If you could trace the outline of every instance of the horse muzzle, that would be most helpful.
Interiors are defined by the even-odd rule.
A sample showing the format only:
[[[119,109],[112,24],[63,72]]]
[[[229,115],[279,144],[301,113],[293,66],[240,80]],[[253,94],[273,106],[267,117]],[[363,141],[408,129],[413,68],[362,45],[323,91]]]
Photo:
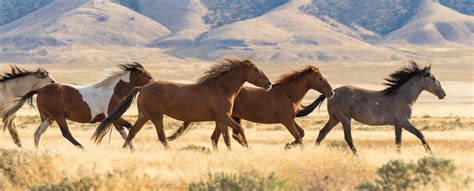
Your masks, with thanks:
[[[325,95],[328,99],[332,99],[334,97],[335,93],[336,92],[332,91],[330,92]]]
[[[272,84],[269,82],[268,82],[264,84],[263,87],[265,90],[265,91],[269,91],[272,87]]]
[[[441,95],[438,95],[438,99],[441,100],[445,98],[446,97],[446,93],[443,92]]]

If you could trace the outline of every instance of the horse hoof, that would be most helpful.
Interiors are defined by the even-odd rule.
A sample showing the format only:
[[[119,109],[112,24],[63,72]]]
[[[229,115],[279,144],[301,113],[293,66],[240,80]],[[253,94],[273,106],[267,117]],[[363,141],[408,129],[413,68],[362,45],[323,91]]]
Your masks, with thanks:
[[[287,143],[285,146],[285,149],[291,149],[295,147],[295,145],[291,143]]]

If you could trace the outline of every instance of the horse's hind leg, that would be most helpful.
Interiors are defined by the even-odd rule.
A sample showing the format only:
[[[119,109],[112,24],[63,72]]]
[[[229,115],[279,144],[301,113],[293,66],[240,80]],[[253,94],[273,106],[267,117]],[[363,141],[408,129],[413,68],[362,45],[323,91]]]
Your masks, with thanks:
[[[18,147],[22,147],[21,141],[18,135],[16,127],[16,122],[15,117],[17,116],[15,116],[7,123],[7,127],[10,134],[14,142]]]
[[[316,140],[316,145],[319,145],[322,141],[332,129],[333,127],[339,123],[339,122],[335,117],[331,117],[331,115],[329,119],[323,128],[320,131]]]
[[[64,137],[69,140],[72,144],[82,149],[83,149],[83,146],[76,140],[75,139],[70,132],[66,121],[64,117],[60,117],[56,119],[55,120],[60,128],[61,132],[63,136]]]
[[[408,131],[416,136],[420,140],[424,147],[426,152],[432,154],[432,151],[429,145],[425,139],[424,135],[415,127],[414,126],[409,120],[406,120],[401,126]]]
[[[34,134],[34,139],[35,147],[38,148],[40,139],[41,139],[42,134],[44,134],[44,133],[52,122],[52,120],[48,117],[43,117],[42,115],[41,120],[42,121],[41,123],[37,129]]]
[[[218,149],[218,141],[221,133],[219,128],[220,128],[217,124],[216,122],[216,125],[212,135],[211,136],[211,140],[214,150],[217,151]]]
[[[395,137],[396,149],[397,153],[400,153],[401,151],[402,133],[402,127],[398,125],[395,125]]]
[[[117,131],[119,131],[120,134],[125,141],[127,137],[127,133],[124,128],[125,126],[128,130],[129,129],[131,128],[131,124],[127,121],[122,118],[119,118],[118,120],[113,123],[113,124]]]
[[[345,140],[353,153],[353,154],[357,155],[357,151],[353,144],[353,142],[351,132],[351,120],[350,118],[341,121],[342,125],[343,125],[344,135]]]
[[[124,148],[128,146],[129,146],[131,150],[133,150],[133,146],[131,142],[141,128],[148,122],[149,118],[144,115],[144,114],[139,111],[138,119],[137,120],[131,129],[130,128],[129,134],[123,146]]]
[[[217,127],[223,136],[224,140],[224,141],[228,149],[231,150],[231,146],[229,134],[227,125],[224,124],[219,122],[216,122],[216,129]],[[217,138],[218,140],[218,137]]]
[[[245,146],[242,140],[242,136],[240,135],[238,130],[233,128],[232,131],[232,137],[241,145],[245,147]],[[233,120],[241,126],[241,118],[236,117],[232,117]]]
[[[154,125],[159,139],[161,143],[162,143],[165,148],[165,149],[169,149],[169,146],[167,142],[165,134],[163,128],[163,114],[160,113],[155,116],[152,117],[151,120],[152,121]]]

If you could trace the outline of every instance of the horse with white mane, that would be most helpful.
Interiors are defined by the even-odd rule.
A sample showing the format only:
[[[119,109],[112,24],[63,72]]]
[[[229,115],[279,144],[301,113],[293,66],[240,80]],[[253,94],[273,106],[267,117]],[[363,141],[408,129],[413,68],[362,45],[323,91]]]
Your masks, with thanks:
[[[11,70],[0,75],[0,116],[4,116],[4,111],[11,100],[12,102],[15,98],[20,97],[32,90],[38,89],[55,82],[55,81],[49,74],[45,69],[39,68],[35,71],[31,71],[21,68],[17,66],[10,66]],[[16,112],[14,112],[8,122],[4,120],[4,130],[7,129],[11,135],[14,142],[18,147],[22,147],[16,128],[16,124],[15,120]]]
[[[40,89],[31,91],[27,93],[16,103],[10,107],[4,116],[4,121],[8,121],[18,109],[22,107],[27,101],[32,99],[35,94],[38,94],[37,99],[37,106],[41,119],[41,123],[36,131],[34,135],[35,145],[38,147],[40,139],[42,135],[53,121],[56,121],[64,137],[77,147],[83,148],[81,144],[73,138],[69,130],[66,119],[81,123],[95,123],[104,119],[135,87],[140,87],[149,83],[153,80],[152,76],[147,72],[141,64],[136,63],[119,65],[120,70],[112,74],[104,80],[94,84],[85,86],[80,86],[55,83],[44,87]],[[130,128],[132,124],[121,118],[113,124],[120,133],[124,139],[128,136],[123,127]]]

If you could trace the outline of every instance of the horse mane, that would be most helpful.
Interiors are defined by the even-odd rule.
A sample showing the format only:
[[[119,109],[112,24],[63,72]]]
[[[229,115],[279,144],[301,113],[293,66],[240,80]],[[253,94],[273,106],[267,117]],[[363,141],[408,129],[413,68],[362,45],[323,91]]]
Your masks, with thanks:
[[[409,65],[405,66],[400,69],[389,75],[389,77],[385,79],[387,81],[383,84],[387,86],[384,90],[383,89],[384,95],[392,95],[404,84],[414,77],[418,75],[424,74],[426,67],[425,69],[421,69],[417,63],[413,61],[409,61]]]
[[[202,85],[206,84],[211,81],[229,72],[234,68],[242,66],[243,64],[247,64],[251,63],[251,61],[247,59],[242,60],[229,58],[225,58],[224,60],[218,62],[218,64],[213,66],[210,70],[206,71],[203,76],[202,76],[198,79],[197,84]]]
[[[10,72],[6,72],[2,74],[0,74],[0,81],[1,83],[14,79],[19,78],[30,75],[37,74],[37,73],[45,71],[44,69],[40,68],[36,71],[29,71],[23,68],[17,66],[11,65],[10,64],[11,70]]]
[[[314,70],[319,71],[319,68],[314,66],[308,65],[308,66],[302,69],[293,71],[286,74],[283,74],[274,84],[274,86],[276,86],[290,83],[303,77],[309,73],[313,72]]]
[[[116,66],[121,70],[113,71],[112,71],[110,75],[100,82],[95,85],[97,87],[101,87],[110,84],[113,80],[122,75],[128,72],[144,70],[144,66],[137,62],[133,62],[130,64],[121,64]]]

